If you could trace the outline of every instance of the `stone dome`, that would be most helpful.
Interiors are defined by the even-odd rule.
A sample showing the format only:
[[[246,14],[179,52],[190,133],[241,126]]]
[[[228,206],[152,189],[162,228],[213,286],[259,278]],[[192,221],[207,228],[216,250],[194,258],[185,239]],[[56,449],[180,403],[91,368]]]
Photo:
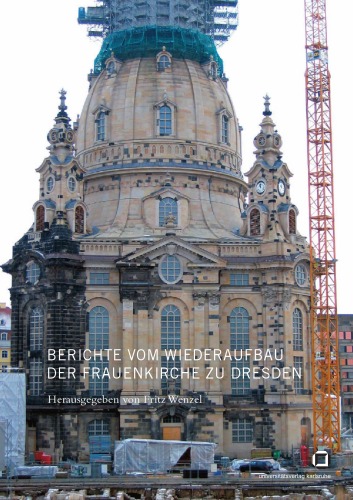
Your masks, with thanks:
[[[217,236],[229,237],[241,226],[240,210],[246,189],[241,172],[241,147],[238,121],[226,87],[226,79],[218,75],[218,65],[212,56],[205,62],[175,58],[163,48],[155,57],[141,57],[121,61],[112,54],[105,62],[105,68],[97,75],[91,74],[91,87],[80,118],[77,134],[77,157],[85,171],[85,199],[88,209],[90,227],[113,231],[116,236],[128,237],[154,232],[152,219],[144,213],[151,210],[151,202],[146,201],[146,206],[141,202],[167,185],[176,191],[189,207],[194,198],[200,210],[200,200],[208,198],[211,222],[206,220],[206,207],[197,225],[197,233],[207,238],[216,236],[208,229],[213,220],[222,229],[217,231]],[[122,208],[121,190],[118,196],[113,185],[116,180],[131,188],[139,188],[138,193],[125,194],[139,199],[140,208],[135,207],[135,217],[130,230],[126,232],[128,221],[125,217],[127,208]],[[191,211],[183,219],[180,235],[191,236],[194,232]],[[124,212],[124,220],[115,218],[118,212]]]

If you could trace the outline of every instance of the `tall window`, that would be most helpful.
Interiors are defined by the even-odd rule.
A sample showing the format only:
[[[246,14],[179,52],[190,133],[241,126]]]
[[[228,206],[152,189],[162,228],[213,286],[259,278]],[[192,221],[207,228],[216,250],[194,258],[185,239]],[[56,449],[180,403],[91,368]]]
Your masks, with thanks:
[[[223,113],[221,122],[222,124],[222,128],[221,141],[224,143],[228,143],[229,141],[229,117],[224,114]]]
[[[245,308],[241,307],[237,307],[232,310],[229,318],[230,326],[230,348],[238,350],[245,349],[249,348],[250,344],[249,331],[249,316],[248,312]]]
[[[36,210],[36,231],[42,231],[44,230],[45,214],[45,210],[43,205],[39,205]]]
[[[231,312],[229,317],[230,329],[230,349],[235,350],[248,349],[250,345],[249,324],[249,315],[247,310],[242,307],[236,307]],[[250,376],[246,375],[247,370],[250,369],[250,363],[248,359],[244,357],[238,360],[232,358],[231,365],[231,390],[233,395],[247,395],[250,391]]]
[[[289,212],[289,234],[296,234],[296,214],[294,209],[290,209]]]
[[[172,305],[168,305],[162,310],[161,317],[161,349],[180,349],[181,341],[181,319],[180,310],[176,306]]]
[[[105,308],[101,306],[97,306],[92,309],[89,313],[89,348],[92,350],[105,349],[109,349],[109,313]]]
[[[260,212],[257,208],[253,208],[250,213],[250,235],[253,236],[260,235]]]
[[[167,105],[164,105],[159,108],[159,135],[164,136],[171,135],[172,133],[172,112],[171,108]]]
[[[303,316],[301,311],[299,308],[295,308],[293,312],[293,350],[297,350],[302,351],[303,349]]]
[[[96,140],[105,140],[105,125],[106,115],[104,111],[100,111],[98,114],[96,121]]]
[[[81,234],[85,233],[84,232],[84,228],[85,216],[83,207],[79,205],[79,206],[76,207],[75,212],[75,232]]]
[[[232,443],[238,443],[253,442],[253,435],[254,425],[251,419],[242,418],[238,418],[232,422]]]
[[[29,367],[29,388],[31,396],[38,396],[42,393],[43,381],[43,364],[42,359],[34,358],[30,360]]]
[[[294,387],[295,391],[300,393],[304,387],[304,382],[303,378],[304,374],[303,365],[303,357],[294,356],[293,359],[293,367],[296,371],[293,378],[294,380]]]
[[[159,226],[163,228],[166,224],[167,218],[169,216],[173,216],[176,226],[178,223],[178,207],[177,200],[169,197],[168,197],[161,199],[159,203]]]
[[[30,311],[29,318],[29,354],[30,358],[29,363],[29,390],[31,396],[37,396],[42,393],[43,385],[43,363],[42,359],[44,328],[44,316],[42,308],[36,307]]]
[[[95,306],[89,313],[89,349],[93,351],[96,350],[109,349],[109,313],[103,306]],[[99,395],[106,394],[109,390],[109,360],[104,356],[103,359],[92,359],[89,363],[89,391],[90,395]]]
[[[161,311],[161,350],[179,350],[181,347],[181,316],[180,311],[175,305],[168,305]],[[161,381],[161,387],[163,392],[179,394],[181,385],[180,372],[181,363],[180,356],[168,356],[161,356],[161,366],[168,369],[167,376],[163,375]]]
[[[89,394],[92,395],[99,396],[105,394],[109,391],[109,361],[106,359],[94,359],[89,362]]]
[[[38,307],[32,309],[30,315],[30,323],[29,346],[29,351],[38,351],[42,350],[43,344],[44,321],[44,317],[42,309]]]

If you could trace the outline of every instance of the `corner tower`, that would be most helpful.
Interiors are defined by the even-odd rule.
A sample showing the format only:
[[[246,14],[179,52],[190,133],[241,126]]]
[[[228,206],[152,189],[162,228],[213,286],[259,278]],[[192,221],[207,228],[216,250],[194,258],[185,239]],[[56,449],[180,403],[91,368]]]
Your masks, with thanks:
[[[298,213],[289,196],[290,172],[280,157],[281,137],[275,130],[267,98],[260,133],[255,140],[256,158],[247,183],[242,174],[240,126],[227,88],[227,81],[215,42],[224,41],[235,26],[237,2],[165,1],[128,2],[100,1],[97,7],[80,10],[79,22],[94,25],[89,31],[103,35],[102,46],[89,77],[89,91],[80,117],[71,128],[63,92],[55,126],[48,135],[50,155],[39,168],[41,195],[34,209],[34,225],[21,241],[27,252],[14,245],[14,259],[3,267],[13,275],[12,302],[21,306],[22,323],[14,321],[17,355],[29,373],[28,391],[38,411],[28,416],[35,446],[62,458],[86,460],[94,453],[94,436],[105,435],[109,444],[116,439],[141,438],[214,441],[223,456],[248,455],[254,446],[288,451],[310,437],[310,374],[304,371],[309,359],[307,244],[290,221]],[[37,337],[38,329],[45,349],[50,347],[51,338],[61,339],[63,348],[98,350],[99,356],[89,355],[75,360],[79,379],[59,382],[78,404],[46,407],[54,382],[47,369],[59,367],[58,360],[45,360],[42,365],[30,365],[31,348],[24,339]],[[36,255],[43,271],[25,285],[26,268]],[[43,310],[43,324],[31,320],[31,313],[39,304]],[[55,253],[55,273],[51,275],[45,263]],[[97,398],[95,406],[80,407],[78,401]],[[248,349],[262,353],[260,357],[238,355]],[[51,310],[55,297],[45,292],[55,287],[56,315]],[[290,377],[276,376],[285,366],[290,371]],[[58,318],[73,322],[69,330]],[[30,381],[39,379],[35,392]]]

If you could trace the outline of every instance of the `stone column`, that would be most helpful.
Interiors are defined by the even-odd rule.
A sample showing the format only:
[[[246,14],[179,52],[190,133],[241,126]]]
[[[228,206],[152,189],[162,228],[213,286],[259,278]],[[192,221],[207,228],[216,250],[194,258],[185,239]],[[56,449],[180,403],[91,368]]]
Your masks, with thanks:
[[[134,338],[133,315],[133,301],[129,299],[124,298],[123,301],[123,359],[122,368],[125,366],[129,366],[133,367],[133,362],[129,359],[128,348],[131,352],[134,348]],[[123,393],[132,393],[134,389],[134,379],[125,379],[124,377],[122,386],[123,388]]]
[[[207,335],[208,333],[208,341],[207,346],[211,349],[220,348],[220,331],[219,327],[220,317],[220,294],[217,292],[209,292],[209,313],[208,317],[209,319]],[[213,368],[210,380],[205,381],[209,383],[207,389],[211,392],[221,392],[222,378],[218,378],[216,377],[226,376],[225,369],[222,371],[222,362],[217,359],[208,362],[209,366]]]
[[[137,352],[139,359],[135,358],[135,365],[138,369],[142,371],[142,378],[138,377],[135,378],[134,382],[135,391],[149,393],[149,390],[153,381],[146,377],[144,373],[144,368],[148,368],[151,366],[151,362],[148,358],[148,352],[154,350],[152,345],[149,345],[148,340],[148,309],[139,309],[137,315],[137,330],[136,334],[137,338]],[[141,359],[144,357],[145,355],[145,359]]]
[[[202,358],[198,361],[190,361],[190,367],[197,367],[198,371],[197,375],[198,379],[190,378],[189,388],[197,392],[206,390],[205,369],[205,362],[203,358],[204,354],[204,349],[206,345],[205,340],[205,305],[207,294],[206,292],[193,292],[194,304],[194,331],[193,342],[190,342],[190,348],[192,353],[196,349],[202,351]]]

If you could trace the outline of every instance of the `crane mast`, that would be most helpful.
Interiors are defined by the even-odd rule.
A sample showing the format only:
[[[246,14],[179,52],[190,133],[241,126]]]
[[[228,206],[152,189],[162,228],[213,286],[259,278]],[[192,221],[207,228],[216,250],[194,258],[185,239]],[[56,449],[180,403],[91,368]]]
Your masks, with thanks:
[[[337,309],[336,300],[336,268],[334,210],[334,181],[333,176],[330,77],[328,66],[328,56],[326,10],[326,0],[305,0],[306,50],[306,93],[308,184],[309,192],[311,310],[312,352],[313,418],[314,450],[322,446],[331,449],[334,453],[340,450],[340,388]]]

